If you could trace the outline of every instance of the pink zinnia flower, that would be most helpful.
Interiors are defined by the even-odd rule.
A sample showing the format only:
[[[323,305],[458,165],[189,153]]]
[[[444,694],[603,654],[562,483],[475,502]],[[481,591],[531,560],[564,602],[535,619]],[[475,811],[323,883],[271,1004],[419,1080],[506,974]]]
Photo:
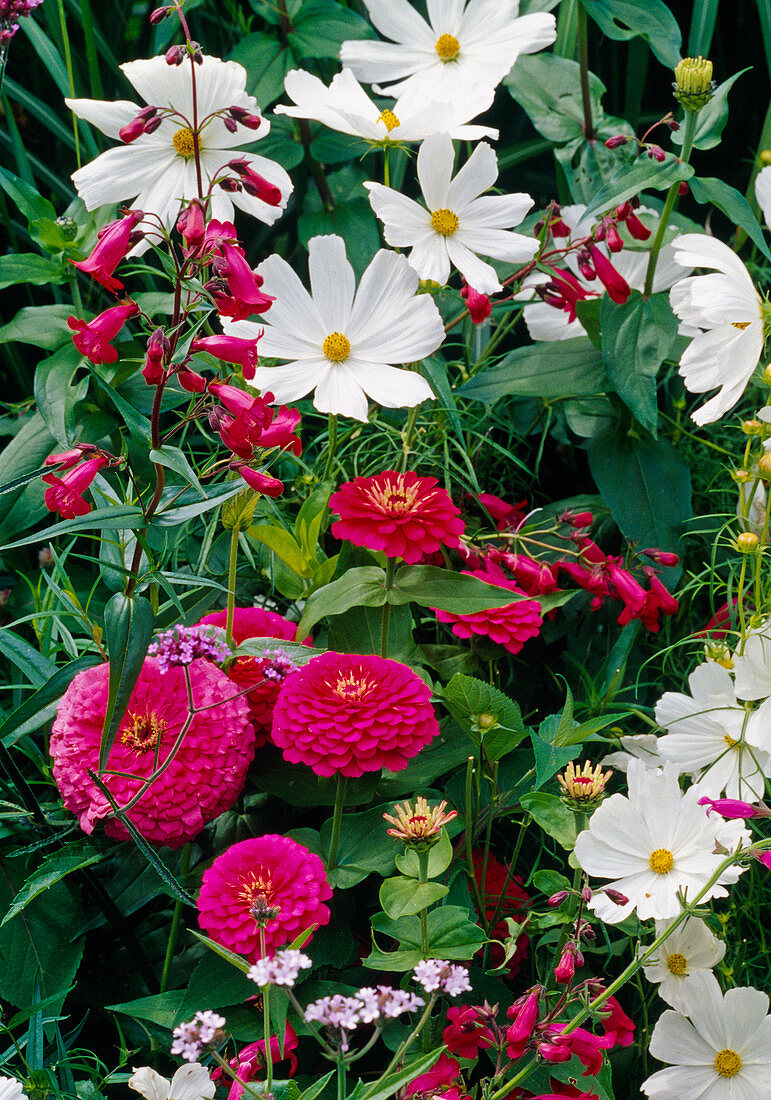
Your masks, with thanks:
[[[370,478],[358,477],[342,486],[330,499],[330,508],[341,517],[330,527],[334,536],[370,549],[383,551],[388,558],[401,558],[410,565],[419,562],[424,555],[439,550],[440,546],[457,547],[465,526],[456,507],[445,490],[439,487],[434,477],[420,477],[413,472],[386,471]]]
[[[109,342],[116,337],[128,319],[138,314],[139,308],[134,302],[109,308],[90,322],[86,322],[73,316],[68,317],[67,324],[74,333],[73,341],[77,349],[95,365],[109,364],[115,362],[118,357],[117,350]]]
[[[266,953],[272,955],[276,949],[312,927],[326,925],[330,919],[330,909],[323,903],[332,896],[321,859],[293,840],[280,835],[269,834],[234,844],[215,860],[204,874],[198,901],[199,925],[211,938],[254,962],[261,957],[260,930],[252,911],[257,907],[264,912],[266,908],[276,913],[265,924]]]
[[[348,655],[328,651],[289,675],[282,686],[274,711],[273,740],[289,762],[307,764],[317,775],[328,777],[338,774],[354,777],[383,768],[399,770],[437,735],[439,729],[432,705],[430,688],[411,669],[397,662],[372,655]]]
[[[187,668],[196,709],[175,758],[127,814],[146,840],[175,848],[196,836],[203,826],[231,806],[242,789],[255,742],[245,699],[235,697],[234,687],[225,674],[206,660],[196,659]],[[175,666],[162,673],[157,661],[149,657],[144,663],[108,759],[103,781],[119,806],[128,803],[152,773],[168,756],[190,714],[185,669]],[[51,737],[53,773],[66,807],[78,816],[83,831],[91,834],[97,821],[105,818],[105,833],[119,839],[129,838],[125,826],[111,815],[111,805],[87,773],[96,770],[108,697],[109,665],[103,664],[78,673],[60,702]],[[108,774],[112,771],[132,774],[142,779]]]
[[[526,641],[539,634],[543,621],[539,602],[524,598],[510,604],[475,613],[460,615],[433,608],[439,622],[452,624],[452,633],[463,639],[477,635],[486,636],[513,654],[519,653]],[[488,562],[485,570],[464,571],[464,575],[469,575],[503,588],[507,588],[525,598],[525,592],[514,582],[509,580],[498,567]]]

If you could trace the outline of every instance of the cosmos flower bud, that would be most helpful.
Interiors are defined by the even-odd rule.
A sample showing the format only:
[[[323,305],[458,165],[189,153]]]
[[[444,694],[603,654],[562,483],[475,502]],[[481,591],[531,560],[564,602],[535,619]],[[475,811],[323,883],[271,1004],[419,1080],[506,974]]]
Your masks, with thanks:
[[[756,552],[760,543],[759,536],[755,533],[750,531],[740,532],[737,538],[736,543],[737,550],[743,554],[748,554]]]

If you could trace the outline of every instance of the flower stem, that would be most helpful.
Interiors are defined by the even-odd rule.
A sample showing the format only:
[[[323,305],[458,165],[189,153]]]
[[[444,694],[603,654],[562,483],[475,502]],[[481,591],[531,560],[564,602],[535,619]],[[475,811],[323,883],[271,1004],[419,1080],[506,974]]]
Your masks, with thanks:
[[[266,1072],[265,1089],[265,1096],[269,1098],[271,1094],[273,1075],[273,1062],[270,1043],[271,1034],[270,1013],[270,987],[266,986],[262,991]],[[266,958],[266,940],[264,924],[260,924],[259,929],[260,945],[262,958]]]
[[[420,913],[421,937],[421,958],[426,959],[429,957],[428,953],[429,949],[428,938],[428,913],[426,908],[423,908]],[[421,885],[426,883],[428,879],[428,864],[430,852],[428,850],[417,850],[418,864],[418,881]]]
[[[358,1100],[368,1100],[368,1096],[377,1094],[379,1084],[388,1077],[395,1067],[399,1065],[405,1055],[430,1018],[431,1012],[437,1000],[437,994],[432,994],[421,1017],[413,1030],[402,1043],[396,1051],[388,1065],[381,1075],[369,1087]]]
[[[586,141],[593,141],[595,137],[592,113],[588,61],[588,47],[587,14],[583,4],[579,3],[578,8],[578,46],[582,103],[584,119],[583,127]]]
[[[473,773],[475,760],[474,756],[468,756],[465,789],[465,826],[464,835],[466,862],[466,872],[475,901],[480,920],[486,933],[488,928],[485,903],[474,871],[473,858],[473,841],[475,829],[475,825],[472,821],[472,793]]]
[[[70,45],[63,0],[57,0],[65,61],[68,78],[69,89],[71,98],[76,98]],[[81,168],[81,157],[77,117],[73,113],[73,129],[77,167]]]
[[[658,257],[661,249],[668,224],[678,198],[679,182],[675,182],[670,187],[660,219],[658,227],[649,256],[643,293],[643,297],[647,299],[651,296]],[[683,143],[680,158],[683,164],[688,164],[692,149],[698,112],[686,111]]]
[[[182,915],[182,902],[177,900],[174,907],[159,991],[161,993],[165,992],[168,986]],[[180,878],[184,879],[190,868],[192,849],[191,843],[187,842],[183,847],[180,868]]]
[[[328,421],[328,443],[326,463],[322,479],[323,482],[328,481],[331,476],[337,448],[338,436],[338,418],[336,414],[330,413]]]
[[[402,452],[400,458],[399,472],[404,473],[407,467],[408,462],[412,447],[412,440],[420,409],[419,404],[412,407],[409,412],[404,432],[402,434]]]
[[[92,98],[103,99],[104,94],[99,67],[99,56],[94,32],[91,5],[91,0],[80,0],[80,5],[90,85]]]
[[[329,855],[326,869],[328,873],[335,868],[341,827],[341,822],[345,801],[347,778],[342,773],[338,773],[335,801],[333,815],[332,830]]]
[[[393,586],[393,580],[396,562],[395,559],[389,558],[386,565],[385,582],[386,600],[382,607],[381,633],[380,646],[380,655],[384,658],[388,658],[389,642],[389,633],[391,610],[391,604],[388,596]]]
[[[337,1085],[337,1100],[346,1100],[347,1087],[346,1076],[346,1065],[344,1056],[342,1052],[338,1052],[336,1059],[337,1075],[336,1079]]]
[[[228,590],[226,624],[226,643],[229,647],[233,642],[233,625],[236,595],[236,581],[240,524],[236,522],[231,531],[228,577]]]

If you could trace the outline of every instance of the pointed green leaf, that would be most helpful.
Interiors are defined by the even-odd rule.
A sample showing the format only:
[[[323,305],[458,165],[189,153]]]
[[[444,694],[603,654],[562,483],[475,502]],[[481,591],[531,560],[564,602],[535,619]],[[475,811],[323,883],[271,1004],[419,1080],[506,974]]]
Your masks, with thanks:
[[[119,592],[113,595],[105,606],[105,637],[109,658],[109,692],[99,756],[99,772],[104,770],[116,736],[141,670],[152,634],[153,614],[150,602],[143,596],[127,596]]]

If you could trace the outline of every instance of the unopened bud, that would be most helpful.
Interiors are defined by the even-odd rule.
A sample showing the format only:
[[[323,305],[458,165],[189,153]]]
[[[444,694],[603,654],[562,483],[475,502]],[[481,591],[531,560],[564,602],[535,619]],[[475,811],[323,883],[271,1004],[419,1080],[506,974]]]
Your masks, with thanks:
[[[626,135],[620,134],[607,139],[604,143],[608,149],[614,149],[625,145],[629,139]]]
[[[750,554],[756,552],[758,548],[760,540],[758,535],[750,531],[740,532],[737,538],[736,543],[737,550],[743,554]]]
[[[762,434],[763,430],[763,424],[757,417],[743,421],[741,427],[744,434],[752,436],[758,436]]]
[[[651,144],[647,150],[647,155],[658,162],[663,162],[666,158],[666,153],[659,145]]]
[[[771,480],[771,453],[764,452],[758,461],[758,469],[761,475],[764,480]]]
[[[688,183],[685,181],[681,181],[678,186],[678,196],[683,197],[689,193],[690,189]]]
[[[559,907],[570,895],[570,891],[566,890],[561,890],[549,897],[548,904],[551,907]]]
[[[270,905],[267,898],[264,895],[258,894],[253,898],[253,903],[250,909],[250,915],[260,926],[265,927],[269,921],[274,920],[279,914],[281,910],[279,906]]]
[[[262,117],[242,107],[232,105],[229,109],[230,118],[249,129],[256,130],[262,125]]]
[[[713,69],[712,62],[699,56],[695,58],[685,58],[674,69],[675,80],[673,87],[674,96],[687,111],[696,112],[700,111],[711,99],[716,87],[715,83],[712,79]]]
[[[623,222],[632,212],[632,207],[631,202],[627,201],[617,206],[616,211],[616,217]]]
[[[159,7],[152,12],[149,17],[149,21],[151,25],[156,25],[162,22],[172,14],[174,10],[173,6],[169,6],[167,7]]]
[[[158,129],[163,119],[157,115],[146,122],[144,129],[145,134],[152,134]]]
[[[611,253],[616,253],[621,251],[624,247],[624,243],[615,225],[609,223],[606,233],[606,242]]]
[[[223,121],[225,128],[231,133],[235,134],[237,131],[237,125],[235,121],[231,118],[225,118]]]
[[[658,564],[669,567],[673,567],[677,565],[679,561],[679,556],[673,552],[668,552],[658,548],[646,548],[641,551],[642,554],[654,561]]]
[[[766,149],[761,151],[759,155],[759,160],[762,166],[767,166],[771,165],[771,150]]]
[[[182,64],[186,53],[181,45],[176,45],[169,48],[166,53],[165,56],[166,63],[171,66],[178,66]]]
[[[74,219],[68,215],[62,215],[57,217],[55,223],[60,229],[63,235],[66,240],[73,240],[77,235],[77,225]]]
[[[635,214],[630,213],[626,219],[625,223],[628,231],[633,238],[637,240],[647,240],[651,235],[651,230],[645,226]]]
[[[593,894],[592,888],[587,885],[582,890],[582,898],[585,904],[591,901]]]
[[[610,901],[617,905],[622,906],[627,905],[629,901],[628,897],[619,891],[611,888],[605,888],[604,892]]]

